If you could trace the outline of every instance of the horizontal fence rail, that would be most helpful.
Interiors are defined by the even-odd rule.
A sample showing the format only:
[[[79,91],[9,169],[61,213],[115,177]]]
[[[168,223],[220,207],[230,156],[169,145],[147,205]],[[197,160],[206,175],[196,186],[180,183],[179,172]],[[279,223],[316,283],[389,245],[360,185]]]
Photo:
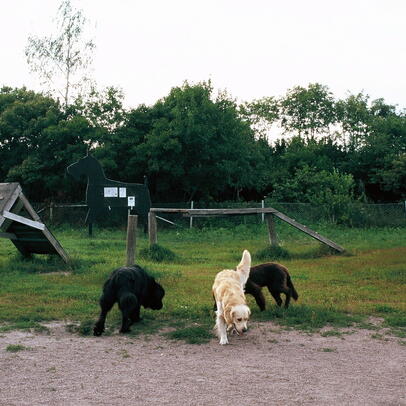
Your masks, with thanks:
[[[314,205],[307,203],[290,203],[272,202],[267,200],[260,202],[231,202],[213,203],[195,202],[153,203],[154,208],[165,209],[158,221],[165,227],[197,227],[216,226],[225,227],[242,224],[252,224],[265,223],[265,213],[257,210],[262,208],[276,210],[303,224],[317,224],[322,223],[341,224],[354,227],[406,226],[406,202],[379,204],[370,204],[358,203],[342,206]],[[33,204],[43,220],[48,224],[64,224],[72,226],[83,226],[88,208],[85,203],[39,203]],[[125,226],[127,222],[127,209],[113,210],[100,222],[100,226]],[[212,216],[195,212],[190,216],[184,214],[192,208],[196,210],[212,210]],[[251,216],[239,215],[237,210],[242,208],[249,208],[253,211]],[[225,216],[220,213],[224,208],[236,210],[235,214]],[[185,209],[183,213],[173,209]]]
[[[250,208],[228,209],[224,208],[220,209],[192,209],[170,208],[151,208],[148,219],[149,223],[148,229],[149,233],[150,244],[157,244],[157,228],[156,213],[180,213],[186,216],[215,216],[242,215],[263,214],[267,215],[268,231],[271,245],[275,246],[278,245],[274,223],[271,216],[275,216],[285,222],[315,239],[339,252],[344,252],[344,248],[313,230],[273,208]]]

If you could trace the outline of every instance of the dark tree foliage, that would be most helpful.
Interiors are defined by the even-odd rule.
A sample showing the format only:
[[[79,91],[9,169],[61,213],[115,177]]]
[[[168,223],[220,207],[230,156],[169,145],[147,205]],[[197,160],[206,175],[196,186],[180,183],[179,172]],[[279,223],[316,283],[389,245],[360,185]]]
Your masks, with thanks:
[[[356,199],[380,202],[406,200],[406,114],[380,99],[370,102],[367,94],[350,95],[344,100],[335,100],[327,87],[316,84],[306,88],[296,87],[280,99],[269,97],[239,105],[225,92],[214,95],[210,81],[192,85],[186,82],[181,86],[173,88],[168,95],[151,106],[142,105],[130,110],[123,109],[123,92],[111,87],[102,92],[93,91],[86,99],[79,98],[66,109],[50,97],[24,89],[1,88],[0,93],[0,182],[19,181],[32,201],[56,200],[63,201],[83,201],[85,183],[80,185],[65,175],[66,167],[91,151],[101,162],[107,176],[117,180],[142,183],[145,174],[148,178],[153,202],[170,202],[196,200],[208,202],[235,199],[258,200],[266,196],[274,200],[305,201],[321,204],[330,201],[329,216],[344,218],[339,208]],[[275,140],[267,141],[277,125],[283,133]]]
[[[213,98],[213,90],[209,82],[191,86],[187,82],[183,86],[172,89],[169,95],[151,107],[142,106],[129,112],[124,125],[111,135],[97,154],[114,174],[125,180],[140,180],[144,174],[148,176],[150,187],[154,201],[199,200],[224,200],[238,197],[241,192],[246,189],[259,190],[260,186],[257,169],[262,163],[264,158],[255,141],[254,134],[247,123],[239,117],[236,103],[225,94],[221,94]]]
[[[50,98],[24,89],[3,88],[0,92],[0,181],[16,181],[22,184],[26,193],[32,197],[33,201],[42,201],[48,199],[58,199],[63,200],[75,195],[74,188],[65,177],[65,169],[69,163],[86,153],[86,146],[84,142],[89,136],[92,130],[89,126],[87,120],[79,115],[68,119],[61,111],[59,104]]]

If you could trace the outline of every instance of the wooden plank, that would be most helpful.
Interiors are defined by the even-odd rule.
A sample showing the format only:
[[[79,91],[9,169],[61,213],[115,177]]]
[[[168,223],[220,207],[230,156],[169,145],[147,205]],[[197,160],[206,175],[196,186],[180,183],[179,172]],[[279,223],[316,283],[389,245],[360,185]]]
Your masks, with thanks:
[[[3,210],[10,211],[10,207],[11,208],[21,192],[21,186],[17,183],[0,183],[0,214]]]
[[[21,192],[21,186],[17,183],[0,183],[0,191],[2,198],[0,201],[0,228],[6,231],[11,222],[11,221],[7,219],[2,215],[4,211],[11,211],[17,214],[21,209],[23,207],[23,203],[19,201],[14,205],[19,196]]]
[[[149,241],[150,245],[156,244],[157,242],[157,223],[156,216],[154,212],[150,211],[148,215],[148,225]]]
[[[194,216],[227,215],[240,215],[268,213],[273,213],[278,211],[272,208],[247,208],[225,209],[187,209],[165,208],[151,208],[149,212],[157,213],[155,212],[170,213],[179,213],[185,216]]]
[[[42,231],[43,230],[45,229],[45,225],[41,222],[28,219],[22,216],[6,211],[3,211],[3,216],[6,218],[28,226]]]
[[[345,249],[332,241],[322,236],[316,232],[312,230],[306,226],[301,224],[280,212],[277,211],[273,213],[273,214],[282,220],[293,226],[303,232],[309,235],[319,241],[327,245],[340,252],[344,252],[346,250]]]
[[[18,199],[9,211],[15,214],[19,214],[23,208],[24,206],[22,201]],[[13,220],[2,217],[5,219],[1,227],[0,228],[7,231],[12,223],[13,223]],[[0,216],[1,218],[2,216],[0,214]]]
[[[48,240],[49,242],[54,248],[64,261],[65,263],[69,263],[69,258],[67,254],[63,248],[58,241],[46,227],[43,231],[43,233]]]
[[[17,238],[17,236],[13,233],[4,232],[0,232],[0,238],[8,238],[6,239],[16,240]]]
[[[27,211],[32,217],[34,220],[42,223],[42,222],[39,216],[33,208],[26,197],[25,197],[23,193],[21,192],[19,195],[20,200],[23,202],[24,206]]]
[[[268,231],[269,239],[271,246],[278,246],[278,242],[277,235],[275,227],[275,223],[274,221],[273,214],[267,214],[266,217],[268,227]]]

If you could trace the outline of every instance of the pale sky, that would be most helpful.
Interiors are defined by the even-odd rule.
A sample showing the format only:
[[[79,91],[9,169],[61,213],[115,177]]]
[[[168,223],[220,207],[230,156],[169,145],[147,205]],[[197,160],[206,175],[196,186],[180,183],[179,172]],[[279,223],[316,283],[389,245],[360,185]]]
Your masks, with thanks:
[[[172,87],[179,86],[187,79],[191,84],[211,79],[215,89],[226,90],[239,101],[249,101],[266,96],[281,96],[294,86],[318,82],[327,86],[337,98],[363,91],[374,99],[383,97],[388,104],[397,104],[400,109],[406,108],[406,0],[175,0],[72,0],[73,7],[81,9],[90,21],[96,48],[94,56],[93,76],[99,87],[115,86],[123,89],[126,107],[136,107],[142,103],[150,105],[168,94]],[[0,86],[20,87],[24,85],[33,90],[40,90],[38,78],[29,72],[24,53],[29,35],[45,36],[52,33],[59,0],[0,0]]]

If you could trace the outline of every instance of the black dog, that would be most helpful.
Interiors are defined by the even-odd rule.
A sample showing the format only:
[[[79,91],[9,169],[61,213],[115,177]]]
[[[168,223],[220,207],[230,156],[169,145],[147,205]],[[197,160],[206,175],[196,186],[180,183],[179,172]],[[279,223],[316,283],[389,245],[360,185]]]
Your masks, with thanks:
[[[141,320],[140,315],[140,308],[141,304],[145,308],[150,308],[154,310],[160,310],[163,306],[162,300],[164,296],[165,292],[161,285],[156,282],[154,278],[148,275],[141,267],[136,265],[132,266],[119,268],[113,271],[109,278],[105,283],[103,287],[103,292],[100,300],[101,312],[99,318],[94,327],[93,331],[95,336],[101,336],[104,330],[106,315],[117,301],[122,314],[122,323],[120,331],[122,333],[128,332],[132,324]]]
[[[266,286],[276,302],[278,306],[282,306],[282,300],[279,293],[284,293],[286,297],[285,300],[285,308],[288,308],[290,302],[290,298],[293,297],[294,301],[298,299],[298,294],[294,287],[289,274],[287,268],[280,264],[276,263],[266,263],[252,267],[250,268],[250,274],[245,287],[245,293],[253,295],[257,304],[261,311],[265,310],[265,298],[261,290],[262,287]]]

